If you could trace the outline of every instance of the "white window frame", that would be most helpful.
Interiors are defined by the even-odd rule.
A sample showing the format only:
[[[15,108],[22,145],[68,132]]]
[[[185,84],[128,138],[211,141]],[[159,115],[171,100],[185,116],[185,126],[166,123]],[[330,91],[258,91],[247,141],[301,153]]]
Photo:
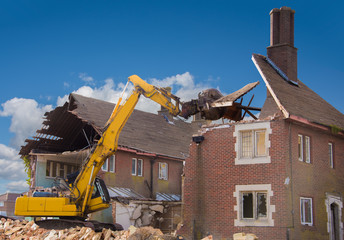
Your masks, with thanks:
[[[49,176],[46,175],[45,177],[48,178],[52,178],[59,177],[66,178],[68,174],[73,173],[78,167],[77,165],[72,164],[64,162],[55,161],[51,160],[48,160],[45,162],[46,166],[47,169],[48,165],[48,161],[49,163],[49,168],[50,166],[49,172]],[[64,176],[60,176],[61,164],[63,164],[63,170]],[[53,172],[54,164],[56,164],[56,170],[55,175],[57,176],[52,176],[54,175]],[[71,172],[69,173],[68,172],[68,166],[72,167],[71,168]]]
[[[300,220],[302,225],[314,226],[313,225],[313,207],[312,198],[302,197],[300,197]],[[304,201],[309,201],[310,203],[310,212],[311,222],[307,222],[303,219],[305,219],[305,213],[304,209],[305,209],[304,205]]]
[[[271,184],[254,184],[250,185],[235,185],[235,191],[233,195],[236,199],[236,204],[233,210],[237,212],[237,217],[234,221],[234,226],[274,226],[274,221],[272,218],[272,213],[275,212],[275,205],[271,205],[270,200],[273,195],[273,191],[271,189]],[[248,193],[246,192],[251,192],[256,194],[259,193],[266,193],[266,204],[267,208],[266,217],[257,217],[257,213],[254,213],[254,218],[243,218],[243,204],[242,199],[243,193]],[[256,211],[256,209],[253,210]]]
[[[131,173],[133,176],[136,176],[137,172],[137,159],[136,158],[132,158],[132,162]],[[134,170],[135,170],[133,173],[133,167],[134,165]]]
[[[311,163],[311,139],[309,136],[305,136],[301,134],[298,134],[298,160],[302,162]],[[300,140],[300,144],[299,142]]]
[[[333,149],[333,143],[329,142],[328,144],[328,148],[329,152],[328,153],[329,159],[329,163],[331,168],[334,168],[334,157],[333,152],[334,154]]]
[[[168,180],[168,163],[164,162],[159,162],[159,179],[162,180]],[[165,165],[165,171],[166,175],[164,177],[163,164]]]
[[[0,201],[0,207],[3,207],[4,205],[4,201]]]
[[[272,130],[270,126],[270,122],[256,122],[254,123],[250,123],[238,124],[234,125],[235,129],[233,135],[236,139],[235,147],[236,155],[235,161],[235,165],[248,164],[258,164],[271,163],[271,158],[269,155],[269,151],[271,144],[269,137],[272,132]],[[253,143],[251,157],[242,157],[242,132],[252,131],[252,139]],[[265,131],[265,156],[257,156],[256,139],[256,133],[261,131]]]

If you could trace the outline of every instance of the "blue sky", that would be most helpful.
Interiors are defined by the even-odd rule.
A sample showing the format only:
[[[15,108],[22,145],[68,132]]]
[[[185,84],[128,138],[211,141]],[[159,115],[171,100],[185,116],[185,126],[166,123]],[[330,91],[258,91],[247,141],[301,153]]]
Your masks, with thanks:
[[[163,85],[167,82],[173,83],[174,92],[180,94],[184,100],[197,97],[197,92],[205,88],[213,87],[228,94],[251,82],[261,81],[260,85],[253,91],[255,95],[253,106],[262,106],[266,95],[265,86],[251,59],[252,52],[266,55],[266,48],[269,44],[270,22],[269,13],[272,8],[288,6],[295,10],[295,45],[298,49],[298,75],[301,80],[340,111],[344,113],[344,107],[341,93],[344,86],[344,72],[343,63],[344,20],[339,12],[344,6],[342,1],[313,2],[305,1],[223,1],[217,0],[199,1],[161,1],[66,1],[62,0],[38,1],[27,1],[3,0],[0,4],[0,78],[1,82],[0,95],[0,166],[0,194],[6,191],[20,191],[25,189],[23,168],[18,157],[17,153],[26,138],[32,136],[41,125],[42,114],[61,104],[69,93],[76,92],[89,96],[115,101],[114,97],[120,91],[128,76],[135,74],[148,81]],[[145,109],[144,102],[140,108]]]

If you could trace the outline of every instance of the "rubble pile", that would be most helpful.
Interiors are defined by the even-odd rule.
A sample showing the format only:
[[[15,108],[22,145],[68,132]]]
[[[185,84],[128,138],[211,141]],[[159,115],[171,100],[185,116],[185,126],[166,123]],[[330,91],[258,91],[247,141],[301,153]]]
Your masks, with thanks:
[[[155,229],[151,227],[146,227],[138,228],[131,226],[128,230],[120,231],[114,231],[104,228],[102,232],[96,232],[87,227],[78,227],[60,230],[50,230],[41,228],[33,221],[19,220],[15,220],[2,218],[0,221],[0,240],[6,239],[17,240],[56,240],[58,239],[75,240],[79,239],[84,240],[132,240],[141,240],[145,239],[156,240],[173,240],[178,238],[168,235],[164,235],[159,229]]]
[[[158,213],[165,213],[167,212],[167,208],[168,206],[159,205],[155,205],[149,206],[145,204],[141,204],[143,205],[137,205],[134,210],[131,217],[131,220],[135,221],[135,227],[140,227],[152,225],[155,225],[156,222],[160,222],[164,221],[163,217]]]

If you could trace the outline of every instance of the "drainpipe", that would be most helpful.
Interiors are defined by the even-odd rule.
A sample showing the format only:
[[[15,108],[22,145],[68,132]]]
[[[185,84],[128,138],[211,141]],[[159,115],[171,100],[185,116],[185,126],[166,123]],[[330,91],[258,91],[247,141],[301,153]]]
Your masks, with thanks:
[[[203,176],[204,174],[204,170],[201,144],[204,140],[204,136],[200,135],[195,135],[192,137],[192,141],[197,144],[196,145],[196,196],[195,196],[197,200],[196,201],[195,212],[197,212],[196,217],[193,221],[193,238],[196,239],[201,239],[203,234],[202,235],[204,224],[205,213],[204,204],[204,185],[205,181]]]
[[[291,205],[292,209],[291,212],[292,218],[292,222],[291,226],[287,227],[287,240],[291,239],[289,235],[291,227],[292,228],[294,228],[294,198],[293,181],[293,167],[292,150],[292,138],[291,127],[292,123],[290,121],[289,123],[288,135],[289,139],[289,155],[290,173],[290,183],[291,201]]]
[[[155,157],[154,157],[150,159],[150,196],[153,200],[154,195],[153,197],[153,190],[154,186],[153,188],[154,172],[154,166],[156,159]]]

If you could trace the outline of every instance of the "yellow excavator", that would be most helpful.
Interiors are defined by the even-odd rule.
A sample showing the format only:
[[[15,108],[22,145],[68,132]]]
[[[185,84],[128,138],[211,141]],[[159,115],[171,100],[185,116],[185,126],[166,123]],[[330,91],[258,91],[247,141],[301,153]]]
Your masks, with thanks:
[[[109,119],[105,126],[102,136],[81,168],[74,178],[70,177],[66,181],[68,185],[68,190],[66,194],[47,193],[34,195],[32,197],[24,196],[17,198],[15,206],[15,215],[19,216],[42,217],[56,217],[67,220],[61,225],[69,225],[69,221],[76,222],[76,219],[81,222],[86,219],[88,214],[108,208],[110,200],[108,191],[103,180],[99,178],[96,178],[97,174],[106,160],[108,158],[116,152],[120,133],[133,111],[141,95],[158,103],[169,111],[171,115],[176,116],[180,114],[180,103],[179,98],[163,88],[157,87],[149,84],[136,75],[128,77],[128,82]],[[130,81],[134,86],[132,94],[121,104],[124,92],[127,87]],[[115,230],[121,230],[121,226],[115,223],[115,227],[110,227]],[[59,221],[51,220],[50,224],[55,225],[64,221]],[[93,223],[85,221],[89,224]]]

